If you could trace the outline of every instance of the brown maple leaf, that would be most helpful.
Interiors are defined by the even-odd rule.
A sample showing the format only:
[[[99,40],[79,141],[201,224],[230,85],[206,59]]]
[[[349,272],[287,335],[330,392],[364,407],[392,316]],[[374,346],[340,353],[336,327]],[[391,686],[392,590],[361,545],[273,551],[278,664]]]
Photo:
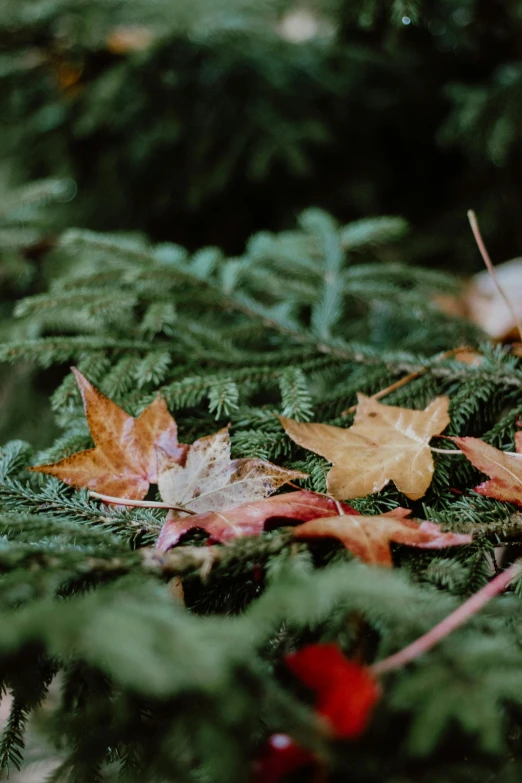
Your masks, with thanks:
[[[76,368],[72,368],[81,392],[86,417],[95,447],[69,456],[58,462],[29,468],[33,471],[52,475],[77,488],[87,487],[98,492],[113,496],[132,499],[141,499],[145,497],[150,483],[158,483],[158,449],[167,454],[173,460],[183,462],[188,446],[178,443],[176,422],[171,416],[163,399],[158,397],[136,418],[129,415],[92,385]]]
[[[219,511],[212,510],[188,517],[179,517],[170,511],[158,540],[156,546],[164,552],[176,544],[184,533],[195,527],[205,530],[217,541],[222,542],[241,536],[256,535],[262,532],[269,520],[274,525],[304,522],[321,517],[356,514],[355,510],[348,505],[309,490],[302,490],[270,497]]]
[[[510,453],[499,450],[480,439],[471,437],[455,437],[451,438],[459,447],[470,462],[482,472],[490,476],[491,480],[486,481],[475,487],[474,491],[485,496],[522,506],[522,432],[517,432],[515,436],[516,453]]]
[[[448,409],[449,401],[447,397],[438,397],[423,411],[413,410],[385,405],[360,393],[354,423],[349,429],[317,423],[303,423],[280,417],[281,422],[286,432],[297,444],[326,458],[334,464],[327,477],[328,493],[339,499],[360,497],[380,491],[392,479],[398,489],[411,499],[417,499],[423,496],[431,483],[434,465],[428,442],[433,435],[440,434],[449,423]]]
[[[381,515],[369,516],[349,515],[322,517],[297,526],[293,532],[296,539],[334,538],[340,541],[347,549],[366,563],[388,566],[392,565],[390,542],[426,549],[437,549],[470,543],[472,539],[470,535],[443,532],[435,523],[424,521],[420,523],[406,518],[411,512],[407,509],[398,508]]]

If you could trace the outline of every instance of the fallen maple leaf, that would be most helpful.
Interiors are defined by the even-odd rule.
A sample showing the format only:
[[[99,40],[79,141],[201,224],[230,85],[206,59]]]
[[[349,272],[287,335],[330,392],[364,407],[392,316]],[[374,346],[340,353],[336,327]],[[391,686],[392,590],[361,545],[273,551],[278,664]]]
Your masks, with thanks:
[[[522,432],[517,432],[515,436],[516,453],[508,453],[500,450],[486,443],[481,439],[470,437],[455,437],[451,438],[459,447],[470,462],[482,472],[490,476],[491,480],[486,481],[475,487],[474,491],[485,496],[522,506]]]
[[[323,495],[306,490],[293,492],[275,496],[220,511],[211,511],[187,517],[176,516],[176,512],[169,512],[156,545],[160,550],[165,551],[177,544],[181,536],[189,530],[196,527],[204,529],[217,541],[223,542],[239,536],[256,535],[262,532],[268,519],[274,522],[303,522],[320,517],[335,516],[340,514],[356,514],[355,510],[346,504],[334,500]]]
[[[423,496],[431,483],[434,467],[432,456],[428,444],[431,437],[442,432],[449,423],[448,409],[449,397],[438,397],[423,411],[413,410],[385,405],[371,398],[359,393],[354,425],[347,429],[316,423],[304,423],[281,417],[280,420],[286,432],[297,444],[326,458],[334,464],[327,477],[328,492],[337,499],[361,497],[379,491],[392,479],[399,490],[412,500]]]
[[[316,710],[324,718],[335,735],[339,737],[352,738],[360,735],[365,729],[370,718],[371,712],[380,695],[380,686],[367,668],[345,657],[336,644],[314,644],[286,657],[285,662],[288,668],[307,686],[316,692]]]
[[[231,446],[228,428],[224,428],[216,433],[197,440],[190,446],[184,466],[168,458],[159,472],[158,485],[163,501],[169,505],[182,506],[196,513],[211,512],[220,512],[248,501],[254,501],[264,498],[289,481],[306,478],[307,474],[294,470],[289,470],[258,458],[247,458],[231,460]],[[181,513],[177,512],[178,516],[185,516]]]
[[[178,443],[176,422],[171,416],[163,399],[158,397],[136,418],[129,415],[92,385],[76,368],[72,368],[81,392],[86,417],[95,447],[69,456],[56,463],[31,467],[32,471],[45,473],[54,476],[75,487],[87,487],[98,492],[123,498],[136,499],[144,498],[151,483],[158,483],[158,449],[169,455],[172,460],[181,461],[185,458],[188,446]]]
[[[411,513],[408,509],[398,508],[381,515],[368,516],[350,515],[332,516],[314,519],[298,526],[294,530],[294,537],[299,539],[334,538],[342,542],[347,549],[366,563],[387,566],[392,566],[390,542],[426,549],[436,549],[470,543],[473,538],[469,535],[442,531],[437,524],[426,521],[420,523],[404,518]]]

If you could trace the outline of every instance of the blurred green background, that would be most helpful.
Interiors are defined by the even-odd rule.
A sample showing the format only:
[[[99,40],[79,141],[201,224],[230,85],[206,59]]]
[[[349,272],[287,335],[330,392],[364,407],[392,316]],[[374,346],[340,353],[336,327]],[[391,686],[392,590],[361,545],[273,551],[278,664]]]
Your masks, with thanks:
[[[153,241],[172,240],[192,249],[217,244],[230,256],[239,253],[252,232],[262,229],[276,231],[293,226],[297,212],[311,205],[326,209],[342,222],[382,214],[398,214],[410,221],[410,231],[397,250],[399,260],[471,274],[481,264],[466,221],[466,209],[475,208],[492,254],[497,261],[518,255],[522,248],[522,3],[514,0],[433,0],[423,3],[404,0],[319,0],[312,2],[253,0],[3,0],[0,10],[0,110],[4,126],[0,141],[0,336],[5,340],[18,333],[12,307],[19,296],[45,290],[53,271],[48,251],[61,228],[74,225],[105,231],[146,232]],[[55,377],[41,372],[31,384],[31,368],[1,370],[0,441],[15,434],[45,443],[50,434],[38,425]]]

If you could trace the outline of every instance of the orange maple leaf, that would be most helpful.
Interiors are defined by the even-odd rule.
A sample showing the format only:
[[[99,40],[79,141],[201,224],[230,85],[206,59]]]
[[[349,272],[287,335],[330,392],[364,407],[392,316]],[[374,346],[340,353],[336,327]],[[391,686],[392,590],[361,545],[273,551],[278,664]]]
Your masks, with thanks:
[[[488,497],[522,506],[522,432],[517,432],[515,436],[516,453],[504,452],[486,443],[481,439],[470,437],[455,437],[451,438],[459,447],[470,462],[482,472],[490,476],[491,480],[486,481],[475,487],[473,491]]]
[[[58,462],[29,468],[33,471],[52,475],[77,488],[85,487],[109,495],[131,499],[141,499],[145,497],[150,484],[158,482],[158,449],[167,454],[174,460],[180,462],[184,460],[188,446],[178,443],[176,422],[171,416],[163,399],[158,397],[136,418],[132,417],[93,386],[76,368],[72,368],[81,392],[86,417],[95,447],[69,456]]]
[[[472,539],[470,535],[442,531],[437,524],[426,521],[420,523],[406,518],[411,512],[407,509],[397,508],[382,515],[369,516],[349,515],[321,517],[304,523],[294,528],[294,537],[299,539],[322,538],[336,538],[351,552],[365,562],[385,566],[392,566],[390,542],[426,549],[436,549],[470,543]]]

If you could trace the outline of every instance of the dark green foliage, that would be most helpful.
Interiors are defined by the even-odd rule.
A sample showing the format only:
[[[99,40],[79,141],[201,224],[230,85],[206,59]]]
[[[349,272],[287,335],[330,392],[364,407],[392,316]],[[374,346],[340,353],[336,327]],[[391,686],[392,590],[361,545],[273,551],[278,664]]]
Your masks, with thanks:
[[[25,292],[36,291],[46,284],[45,254],[54,241],[52,233],[57,224],[57,212],[74,194],[71,183],[64,180],[44,180],[15,188],[9,185],[8,179],[3,171],[0,183],[0,339],[3,341],[18,334],[28,337],[27,333],[13,329],[12,314],[16,300]],[[48,390],[39,388],[38,377],[27,365],[20,363],[14,370],[0,369],[1,404],[0,409],[0,441],[18,435],[23,437],[34,431],[37,415],[28,415],[28,409],[38,410],[47,408]],[[40,444],[57,434],[54,428],[42,426],[40,433]]]
[[[515,507],[473,493],[481,476],[462,456],[437,454],[434,481],[423,500],[411,503],[393,487],[351,502],[364,515],[409,505],[415,516],[473,536],[472,545],[440,552],[393,546],[393,570],[362,565],[336,542],[297,543],[276,523],[261,535],[215,546],[200,529],[186,533],[180,546],[165,555],[153,549],[165,515],[163,510],[105,505],[53,479],[25,471],[28,465],[52,461],[92,445],[70,364],[135,416],[161,392],[178,422],[181,440],[188,442],[230,424],[234,457],[259,456],[310,474],[301,486],[324,493],[329,464],[286,438],[277,415],[349,427],[357,393],[373,394],[412,372],[417,376],[384,398],[391,404],[420,409],[438,394],[450,395],[452,434],[476,436],[511,451],[520,413],[521,359],[487,342],[478,328],[438,311],[435,296],[458,291],[459,280],[432,267],[472,269],[478,258],[465,221],[465,209],[475,206],[496,257],[516,255],[520,241],[520,8],[517,2],[322,0],[305,4],[313,34],[297,43],[287,30],[297,5],[289,0],[158,0],[151,2],[100,0],[4,0],[0,9],[0,107],[4,124],[0,154],[7,184],[0,200],[0,442],[0,512],[0,693],[12,693],[11,711],[0,740],[0,777],[24,763],[24,747],[35,733],[57,765],[46,783],[112,781],[159,783],[251,783],[253,759],[270,733],[285,732],[326,761],[328,783],[519,783],[521,775],[522,639],[519,628],[521,581],[412,665],[382,677],[382,698],[365,735],[352,741],[329,741],[318,727],[310,696],[287,674],[282,657],[309,642],[336,640],[348,655],[370,666],[428,631],[516,556],[522,543],[522,517]],[[143,25],[153,38],[149,46],[122,52],[119,25]],[[473,367],[441,354],[463,343],[480,349],[483,361]],[[182,577],[186,607],[175,597],[173,578]]]
[[[513,256],[520,252],[520,143],[519,139],[521,18],[518,0],[499,2],[437,0],[429,3],[406,0],[317,0],[304,4],[305,32],[297,42],[292,14],[303,10],[292,0],[208,0],[167,2],[88,2],[79,9],[72,0],[4,0],[0,17],[3,153],[19,182],[52,174],[69,177],[79,190],[72,207],[74,222],[101,230],[145,230],[156,239],[174,239],[195,248],[212,242],[237,253],[250,233],[267,226],[279,229],[290,226],[297,212],[314,202],[344,221],[393,211],[407,216],[416,232],[402,247],[411,258],[473,268],[479,262],[465,220],[466,208],[475,207],[498,258]],[[121,27],[138,24],[150,30],[154,39],[148,48],[123,51],[110,42]]]

